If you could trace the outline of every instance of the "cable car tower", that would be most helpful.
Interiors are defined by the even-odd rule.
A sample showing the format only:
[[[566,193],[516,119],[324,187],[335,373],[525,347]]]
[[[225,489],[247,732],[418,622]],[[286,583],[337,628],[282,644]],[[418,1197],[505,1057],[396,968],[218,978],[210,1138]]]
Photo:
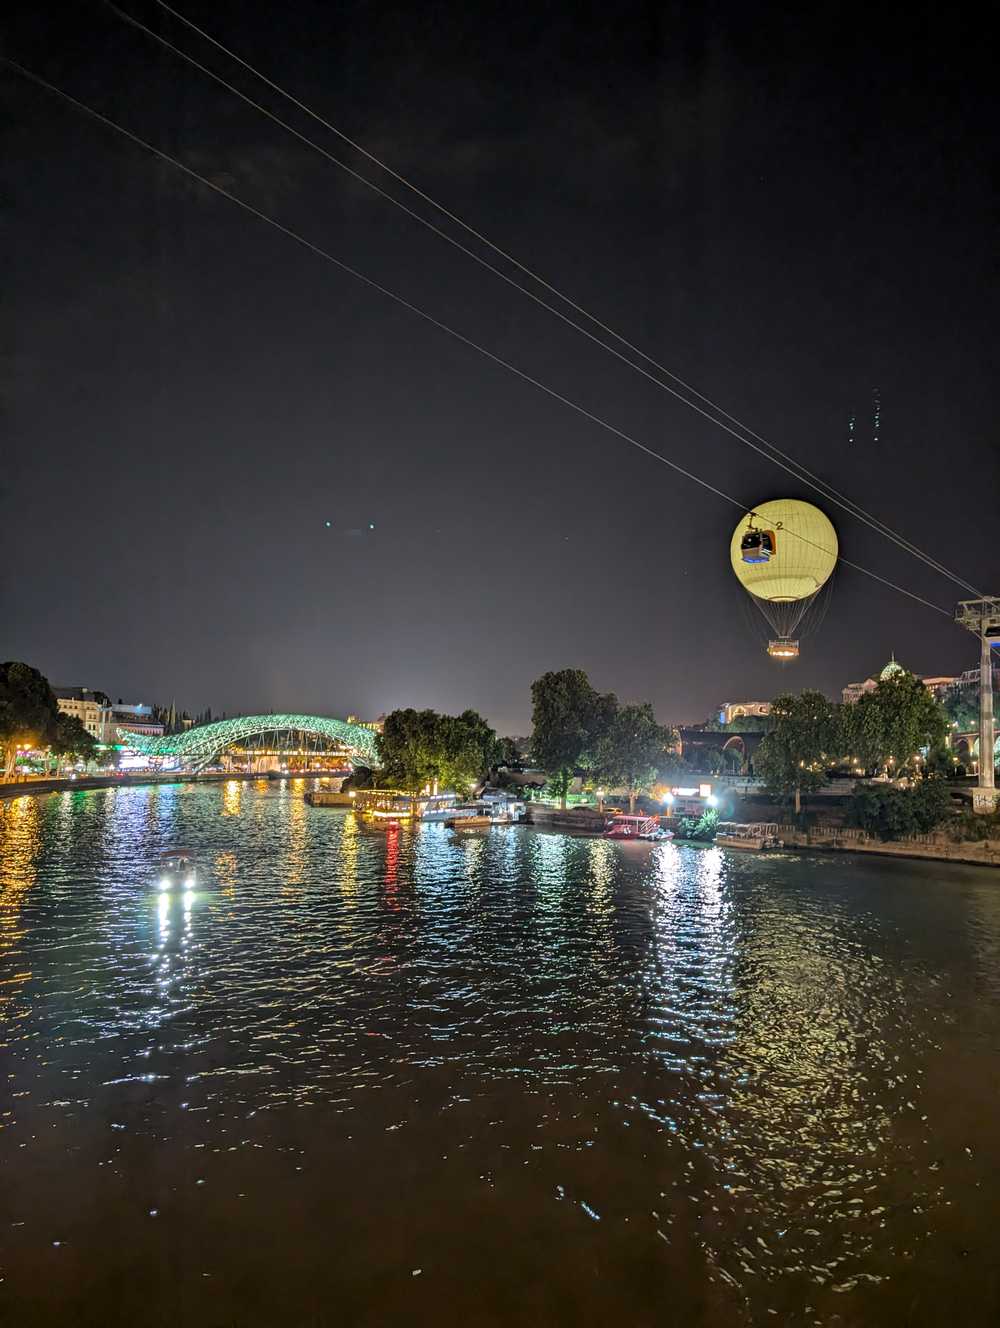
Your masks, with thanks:
[[[1000,597],[986,597],[958,603],[955,622],[979,637],[981,644],[980,687],[979,785],[973,792],[973,810],[987,815],[995,810],[997,802],[994,771],[995,730],[993,708],[992,673],[992,649],[1000,644]]]

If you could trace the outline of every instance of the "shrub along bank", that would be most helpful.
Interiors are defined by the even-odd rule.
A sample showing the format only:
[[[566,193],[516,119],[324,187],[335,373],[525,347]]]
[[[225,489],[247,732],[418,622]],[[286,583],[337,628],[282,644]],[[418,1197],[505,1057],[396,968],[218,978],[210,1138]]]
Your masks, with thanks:
[[[902,788],[892,785],[861,785],[856,788],[851,801],[851,818],[853,823],[868,833],[885,841],[903,838],[911,834],[929,833],[951,817],[951,797],[947,786],[942,780],[932,778],[923,780],[909,788]]]

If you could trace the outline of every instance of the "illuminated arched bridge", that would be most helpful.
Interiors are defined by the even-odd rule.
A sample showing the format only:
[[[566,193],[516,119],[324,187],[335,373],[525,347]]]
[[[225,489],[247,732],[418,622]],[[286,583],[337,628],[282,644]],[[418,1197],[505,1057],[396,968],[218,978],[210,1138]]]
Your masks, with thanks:
[[[173,758],[185,765],[199,768],[215,763],[226,749],[266,733],[297,732],[312,735],[347,750],[351,756],[368,765],[377,764],[376,734],[371,729],[333,718],[299,714],[265,714],[238,717],[199,726],[182,733],[157,737],[131,732],[126,726],[117,728],[119,739],[144,756]]]

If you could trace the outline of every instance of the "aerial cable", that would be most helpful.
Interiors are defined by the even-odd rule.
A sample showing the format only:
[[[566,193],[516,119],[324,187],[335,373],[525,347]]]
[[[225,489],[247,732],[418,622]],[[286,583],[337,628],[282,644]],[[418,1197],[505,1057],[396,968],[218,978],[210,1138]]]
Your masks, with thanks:
[[[140,29],[215,81],[343,170],[354,179],[384,198],[426,228],[547,310],[584,336],[715,425],[725,430],[740,442],[748,442],[740,433],[726,425],[642,368],[571,319],[457,240],[362,175],[169,41],[120,9],[110,0],[104,0],[105,4],[132,26]],[[753,448],[771,460],[761,449]]]
[[[648,372],[455,239],[347,165],[151,29],[105,0],[115,12],[187,61],[424,226],[661,388],[797,479],[816,489],[827,499],[945,577],[979,597],[982,593],[791,456],[747,425],[619,333],[443,205],[210,34],[163,0],[156,0],[158,6],[189,28],[458,226],[610,336],[742,431],[738,433]]]
[[[301,246],[446,334],[642,452],[742,511],[747,510],[744,503],[695,474],[477,342],[337,257],[291,228],[75,97],[8,56],[0,55],[1,61],[28,79],[183,173],[286,236]],[[950,618],[950,612],[856,563],[840,558],[845,565]]]

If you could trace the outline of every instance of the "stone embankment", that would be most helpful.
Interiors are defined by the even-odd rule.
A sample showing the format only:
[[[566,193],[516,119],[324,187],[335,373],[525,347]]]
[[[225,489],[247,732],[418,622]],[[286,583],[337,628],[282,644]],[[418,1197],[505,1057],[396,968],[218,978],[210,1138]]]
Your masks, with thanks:
[[[991,840],[973,841],[954,841],[941,834],[922,834],[886,841],[868,835],[862,830],[843,827],[817,826],[804,831],[790,825],[778,826],[778,833],[787,846],[824,851],[837,851],[966,863],[979,865],[1000,866],[1000,841]]]

